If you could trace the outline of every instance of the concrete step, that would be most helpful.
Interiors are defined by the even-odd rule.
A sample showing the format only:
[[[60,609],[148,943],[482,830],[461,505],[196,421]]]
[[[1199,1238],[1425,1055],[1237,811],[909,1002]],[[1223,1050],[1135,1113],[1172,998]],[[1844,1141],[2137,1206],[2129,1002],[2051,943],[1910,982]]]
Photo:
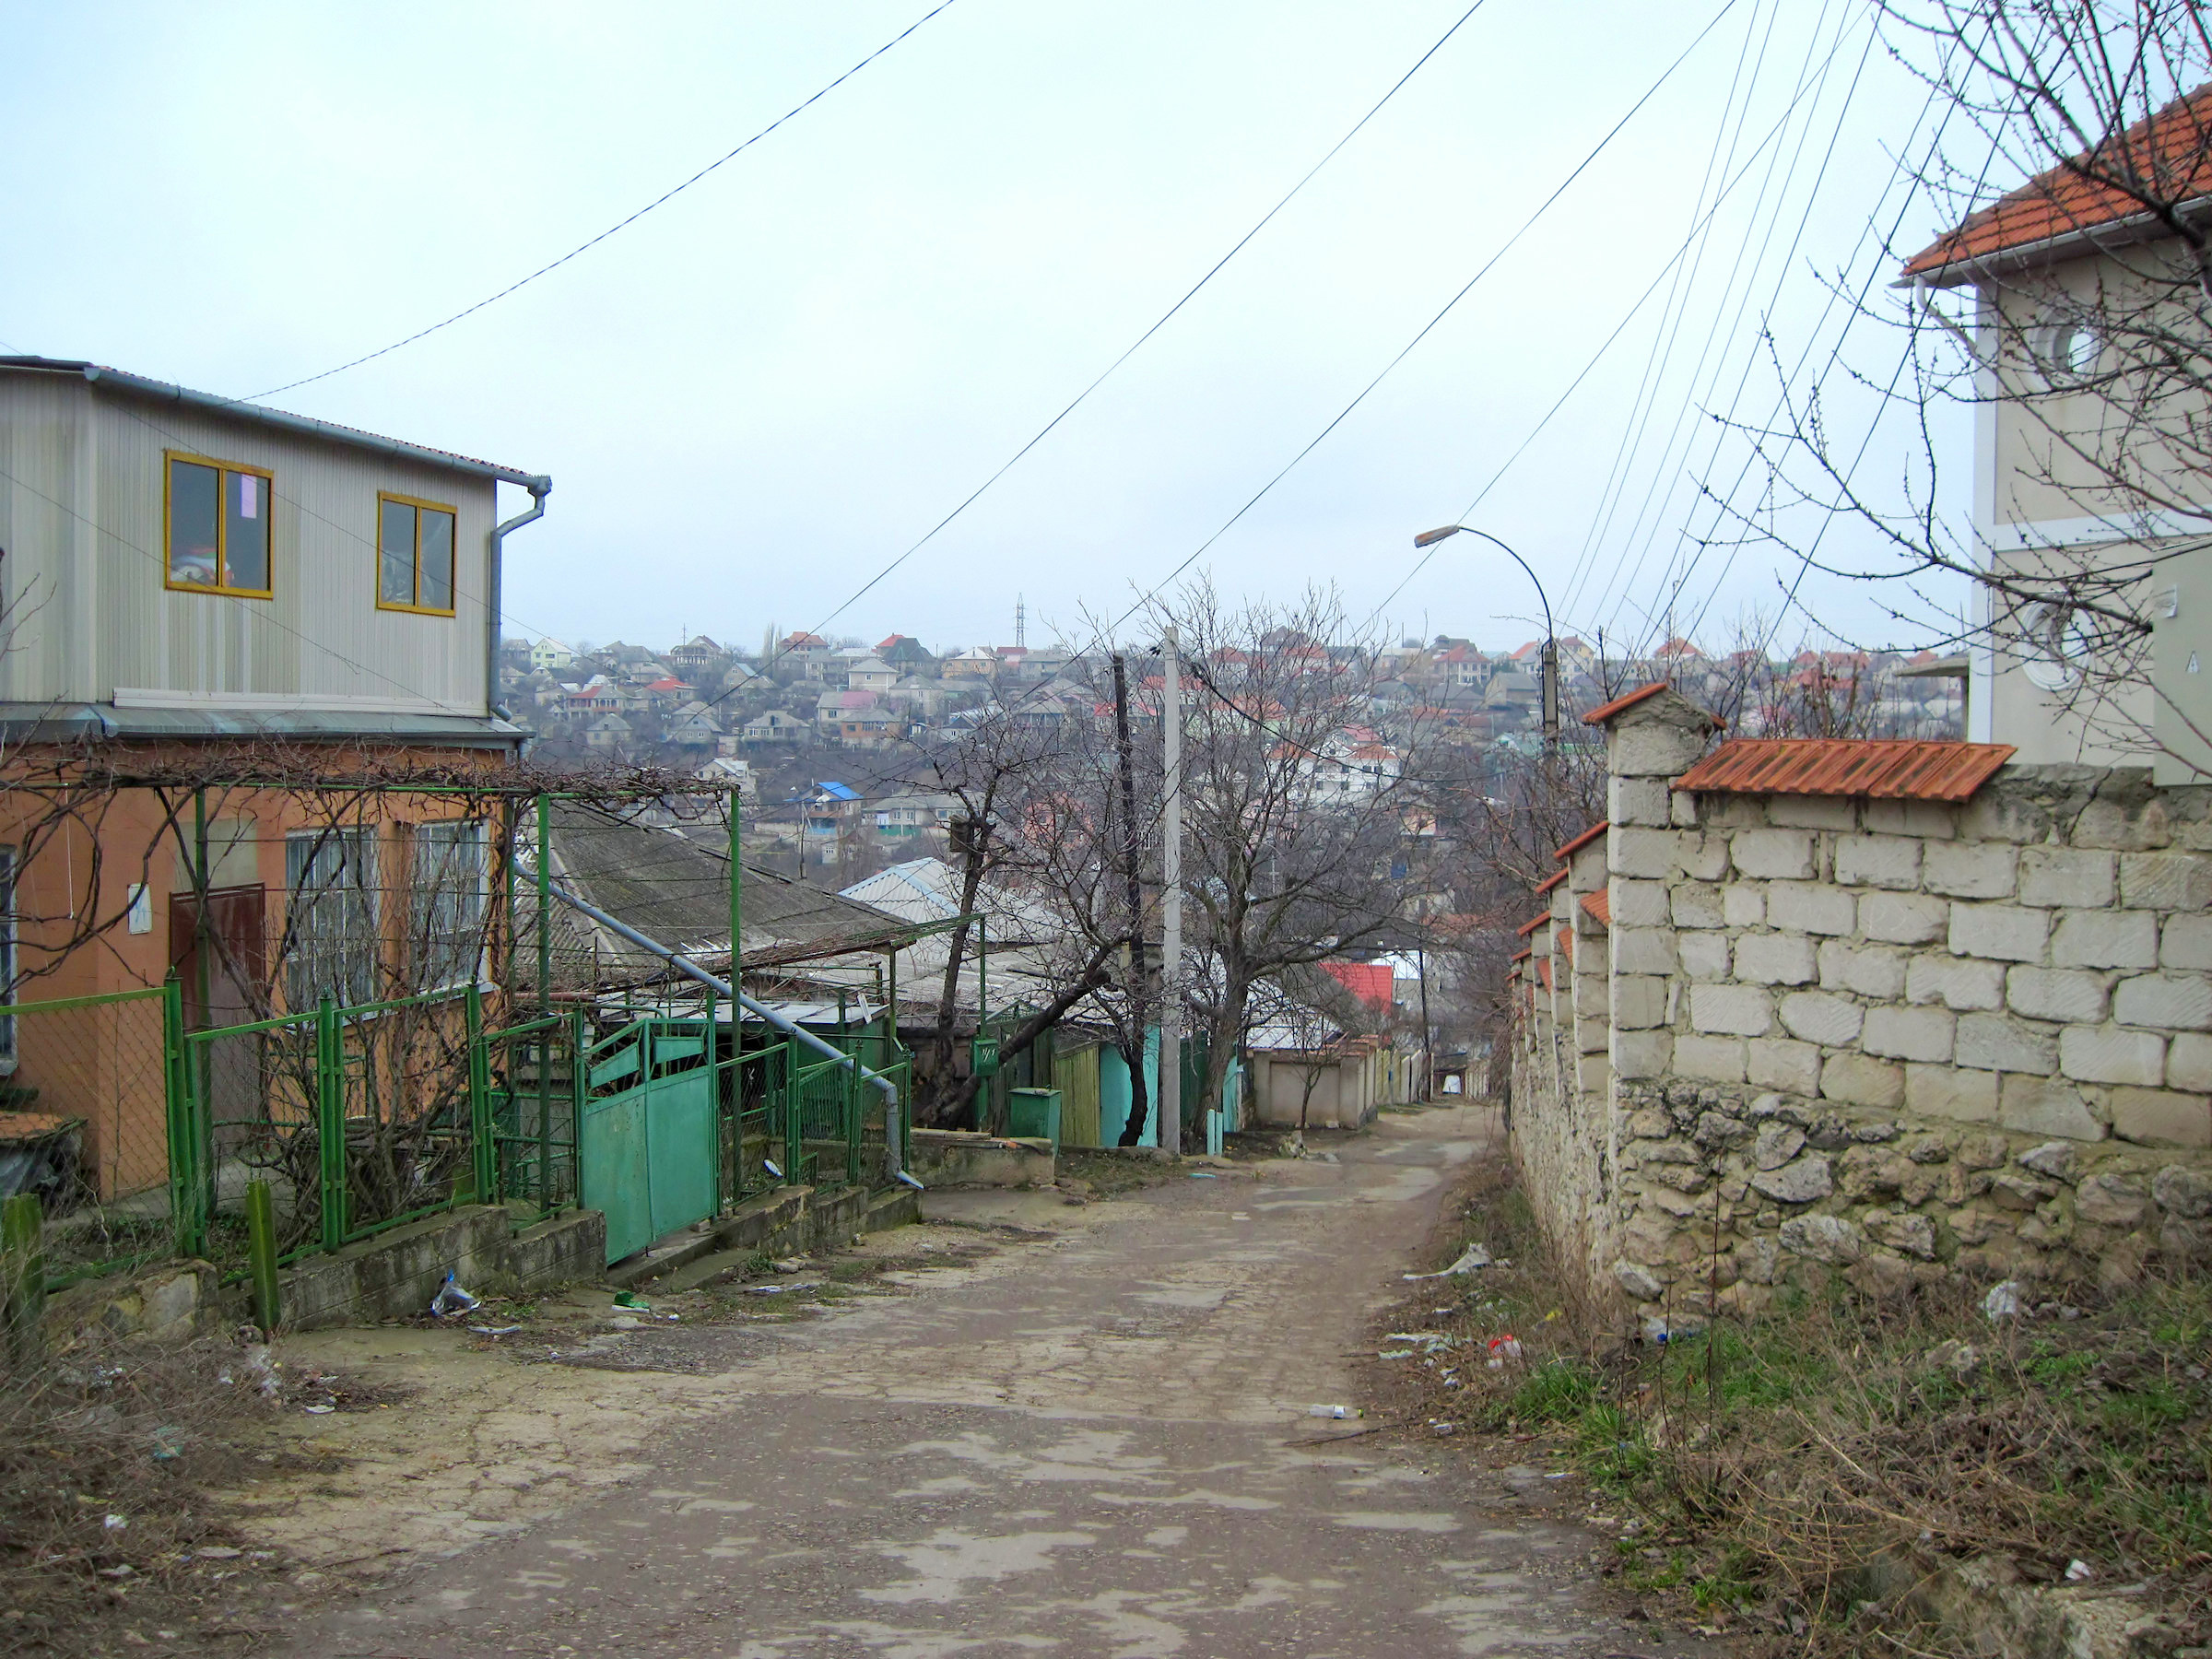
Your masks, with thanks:
[[[688,1274],[709,1258],[727,1257],[738,1261],[788,1235],[806,1235],[809,1214],[828,1206],[830,1215],[846,1215],[837,1242],[853,1231],[865,1232],[919,1221],[919,1194],[904,1186],[872,1194],[857,1213],[844,1208],[851,1188],[825,1194],[811,1187],[782,1187],[748,1199],[708,1230],[674,1233],[641,1253],[606,1269],[606,1282],[627,1289]],[[685,1288],[726,1269],[726,1264],[676,1288]]]

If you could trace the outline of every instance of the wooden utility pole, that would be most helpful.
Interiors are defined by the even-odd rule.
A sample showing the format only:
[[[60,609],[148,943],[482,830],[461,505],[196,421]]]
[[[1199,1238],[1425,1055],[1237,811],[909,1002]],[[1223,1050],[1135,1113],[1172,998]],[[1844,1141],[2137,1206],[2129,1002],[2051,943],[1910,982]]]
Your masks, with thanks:
[[[1147,973],[1141,864],[1142,837],[1135,808],[1133,757],[1125,661],[1122,653],[1112,654],[1119,791],[1124,824],[1124,854],[1130,967],[1126,988],[1130,1022],[1135,1033],[1135,1057],[1126,1054],[1132,1079],[1132,1104],[1119,1145],[1139,1145],[1150,1102],[1143,1066],[1148,1029]]]

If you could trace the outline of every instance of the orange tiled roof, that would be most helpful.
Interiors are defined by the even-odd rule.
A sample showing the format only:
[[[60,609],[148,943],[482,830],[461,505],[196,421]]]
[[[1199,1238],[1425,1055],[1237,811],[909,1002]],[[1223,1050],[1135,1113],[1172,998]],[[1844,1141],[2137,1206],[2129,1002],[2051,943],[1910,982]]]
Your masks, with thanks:
[[[2015,754],[2014,746],[1931,740],[1739,739],[1724,743],[1673,782],[1677,790],[1732,794],[1786,794],[1959,803],[1967,800]]]
[[[1555,947],[1571,966],[1574,959],[1574,937],[1571,928],[1561,926],[1555,934]]]
[[[1539,959],[1536,964],[1540,980],[1546,990],[1550,990],[1554,988],[1551,959],[1547,956]]]
[[[1554,855],[1557,860],[1565,861],[1604,834],[1609,827],[1609,820],[1600,820],[1584,831],[1556,850]]]
[[[1609,889],[1599,889],[1584,896],[1581,901],[1582,908],[1596,921],[1609,929],[1610,924]]]
[[[1533,918],[1516,930],[1517,935],[1524,938],[1528,937],[1549,919],[1549,913],[1547,910]]]
[[[2212,84],[2168,105],[2129,130],[2096,158],[2097,179],[2083,177],[2081,157],[2047,171],[1972,216],[1905,263],[1904,276],[1919,276],[2096,229],[2112,226],[2149,212],[2143,195],[2169,206],[2212,194]],[[2109,182],[2115,174],[2141,179],[2141,195]]]
[[[1539,897],[1547,894],[1557,888],[1568,878],[1570,872],[1566,870],[1561,870],[1555,873],[1535,887],[1535,891]]]

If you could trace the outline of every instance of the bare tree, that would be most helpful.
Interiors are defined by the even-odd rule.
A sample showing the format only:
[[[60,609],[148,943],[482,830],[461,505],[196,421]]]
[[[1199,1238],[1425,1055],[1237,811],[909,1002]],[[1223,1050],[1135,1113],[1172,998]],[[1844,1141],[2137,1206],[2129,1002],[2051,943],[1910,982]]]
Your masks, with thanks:
[[[1018,710],[994,701],[976,719],[922,749],[923,771],[938,791],[954,796],[960,806],[949,828],[948,849],[959,878],[959,912],[949,933],[933,1038],[935,1088],[924,1121],[943,1124],[972,1100],[974,1087],[957,1077],[954,1057],[959,980],[982,894],[1007,861],[1008,848],[1001,831],[1005,816],[1026,806],[1053,755],[1050,729],[1026,723]]]
[[[1201,582],[1154,606],[1156,621],[1178,628],[1197,692],[1186,714],[1184,748],[1185,876],[1195,944],[1206,971],[1170,991],[1195,1007],[1211,1036],[1205,1099],[1215,1100],[1246,1031],[1253,989],[1267,977],[1324,959],[1379,935],[1400,912],[1399,891],[1391,873],[1418,803],[1406,783],[1403,746],[1385,744],[1371,727],[1375,671],[1370,642],[1353,637],[1335,594],[1316,591],[1288,606],[1227,605]]]
[[[1900,344],[1898,371],[1852,371],[1912,433],[1900,489],[1893,496],[1858,477],[1871,433],[1840,429],[1818,391],[1785,394],[1774,422],[1742,426],[1763,460],[1767,488],[1756,512],[1720,503],[1727,540],[1779,547],[1794,567],[1866,584],[1895,620],[1992,649],[2080,727],[2085,748],[2164,753],[2201,775],[2212,761],[2204,710],[2180,706],[2157,665],[2156,622],[2177,610],[2178,570],[2212,544],[2212,514],[2202,483],[2212,464],[2212,220],[2201,209],[2212,183],[2212,35],[2199,0],[1880,0],[1890,45],[1924,76],[1942,112],[1940,147],[1912,161],[1917,183],[1959,229],[1910,261],[1911,292],[1889,304],[1853,301]],[[1940,415],[1947,406],[1970,407],[1998,425],[1999,471],[1981,484],[2005,545],[1983,547],[1941,501]],[[1840,519],[1858,525],[1864,555],[1823,551],[1820,528]],[[1978,596],[1972,617],[1947,617],[1940,588],[1962,579]],[[1971,283],[1976,308],[1955,315],[1938,293]]]

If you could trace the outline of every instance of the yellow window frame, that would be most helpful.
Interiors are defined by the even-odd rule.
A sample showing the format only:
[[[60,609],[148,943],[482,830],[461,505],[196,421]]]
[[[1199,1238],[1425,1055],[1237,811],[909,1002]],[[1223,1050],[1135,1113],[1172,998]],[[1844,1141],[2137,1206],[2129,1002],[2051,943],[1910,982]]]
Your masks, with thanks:
[[[456,617],[460,571],[459,512],[456,505],[387,491],[378,491],[373,543],[375,605],[379,610],[451,618]],[[382,592],[382,507],[388,501],[416,509],[412,592],[419,598],[422,582],[421,512],[425,511],[443,512],[454,521],[453,566],[451,584],[455,605],[442,608],[387,601]]]
[[[160,556],[165,590],[199,594],[273,600],[276,546],[274,520],[276,500],[273,471],[265,467],[176,450],[163,450],[163,524]],[[228,575],[228,514],[219,508],[224,496],[220,480],[224,474],[243,474],[260,477],[267,487],[269,518],[268,553],[269,586],[259,590],[174,581],[172,571],[172,469],[175,461],[218,470],[217,558],[218,571]]]

